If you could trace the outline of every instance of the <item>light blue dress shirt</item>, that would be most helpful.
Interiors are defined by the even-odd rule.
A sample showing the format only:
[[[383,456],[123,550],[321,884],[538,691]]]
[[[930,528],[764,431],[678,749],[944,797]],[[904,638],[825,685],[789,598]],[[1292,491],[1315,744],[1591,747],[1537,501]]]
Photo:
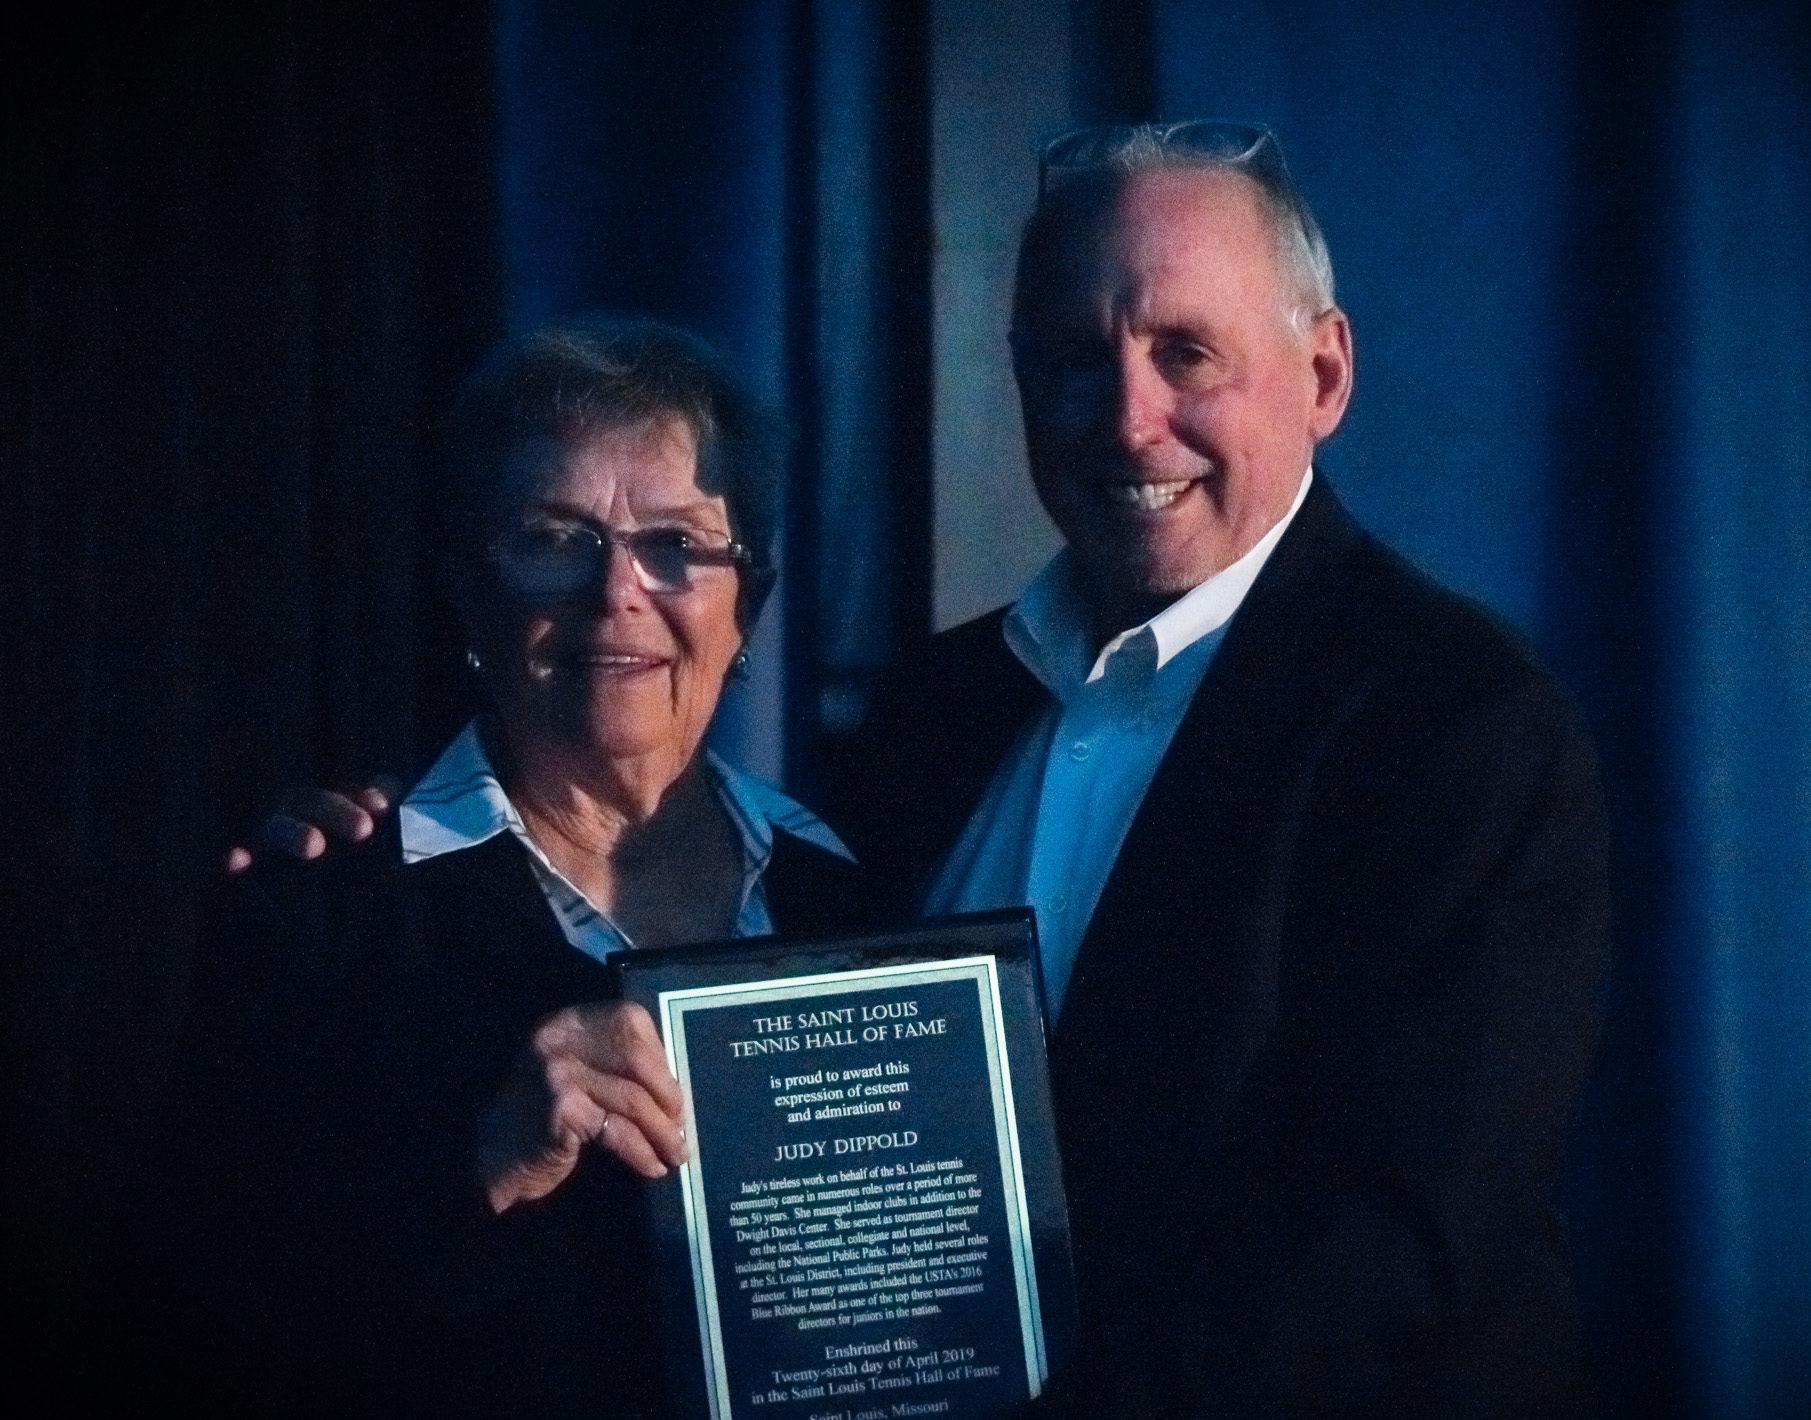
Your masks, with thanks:
[[[1305,498],[1313,472],[1308,470],[1288,511],[1245,556],[1187,593],[1150,620],[1118,634],[1096,653],[1091,626],[1065,549],[1040,573],[1009,613],[1003,627],[1008,646],[1051,694],[1052,702],[1010,749],[926,899],[927,914],[979,911],[1029,902],[1036,914],[1048,1010],[1058,1015],[1083,937],[1139,805],[1232,617]]]

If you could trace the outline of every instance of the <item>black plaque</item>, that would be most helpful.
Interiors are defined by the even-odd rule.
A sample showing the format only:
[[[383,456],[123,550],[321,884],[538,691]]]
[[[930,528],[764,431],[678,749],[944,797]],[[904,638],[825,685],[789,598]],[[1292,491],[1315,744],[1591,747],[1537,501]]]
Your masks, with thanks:
[[[675,1413],[724,1420],[855,1420],[867,1416],[1004,1416],[1037,1394],[1061,1363],[1075,1323],[1067,1219],[1050,1107],[1034,931],[1026,911],[940,919],[903,932],[830,940],[767,939],[640,953],[621,959],[625,995],[653,1014],[688,1102],[694,1148],[690,1163],[650,1190]]]

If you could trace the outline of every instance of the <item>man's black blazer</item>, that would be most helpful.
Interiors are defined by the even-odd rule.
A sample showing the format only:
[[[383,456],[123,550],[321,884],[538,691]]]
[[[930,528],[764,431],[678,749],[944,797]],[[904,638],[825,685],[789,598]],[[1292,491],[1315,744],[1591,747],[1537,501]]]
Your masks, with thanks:
[[[1562,693],[1495,621],[1418,573],[1356,526],[1320,477],[1231,624],[1132,824],[1087,931],[1052,1041],[1053,1082],[1074,1227],[1086,1359],[1065,1386],[1077,1414],[1554,1415],[1576,1406],[1578,1380],[1564,1236],[1551,1199],[1567,1115],[1593,1049],[1607,949],[1606,841],[1591,751]],[[885,690],[856,760],[866,771],[837,819],[901,903],[921,894],[1046,693],[1006,649],[998,612],[934,638]]]

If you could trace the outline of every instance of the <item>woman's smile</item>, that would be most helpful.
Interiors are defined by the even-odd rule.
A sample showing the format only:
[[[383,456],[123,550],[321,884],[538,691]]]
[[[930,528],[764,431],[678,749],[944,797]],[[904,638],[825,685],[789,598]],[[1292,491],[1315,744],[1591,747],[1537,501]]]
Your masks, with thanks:
[[[666,669],[671,663],[671,657],[649,652],[633,652],[578,648],[554,653],[548,660],[556,670],[567,673],[599,676],[618,680],[645,675]]]

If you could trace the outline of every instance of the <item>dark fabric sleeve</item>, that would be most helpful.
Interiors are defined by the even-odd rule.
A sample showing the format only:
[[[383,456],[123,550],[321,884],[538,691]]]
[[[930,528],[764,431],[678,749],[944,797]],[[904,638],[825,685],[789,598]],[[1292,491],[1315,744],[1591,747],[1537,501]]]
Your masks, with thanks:
[[[108,1384],[122,1386],[153,1410],[166,1403],[189,1409],[253,1406],[264,1414],[331,1406],[347,1393],[348,1281],[358,1268],[353,1215],[346,1205],[344,1135],[334,1118],[347,1056],[340,990],[346,959],[322,883],[295,865],[267,865],[240,882],[223,886],[195,960],[186,1029],[146,1156],[127,1190],[129,1201],[106,1264],[96,1328],[108,1338]]]
[[[474,1122],[538,1018],[561,1005],[608,995],[607,973],[567,947],[517,851],[502,840],[404,870],[391,842],[343,852],[327,865],[267,864],[228,891],[198,963],[190,1028],[154,1147],[109,1270],[108,1303],[96,1320],[126,1391],[155,1413],[596,1414],[600,1392],[625,1417],[646,1411],[641,1385],[658,1356],[635,1268],[640,1209],[632,1179],[592,1159],[547,1202],[493,1217],[471,1168]]]
[[[478,1182],[473,1165],[477,1122],[541,1019],[562,1007],[611,995],[607,972],[566,945],[518,848],[500,838],[407,870],[393,942],[375,944],[348,1015],[360,1080],[348,1080],[340,1115],[353,1162],[348,1185],[361,1248],[359,1368],[370,1394],[386,1407],[410,1413],[572,1413],[597,1399],[597,1375],[613,1376],[610,1392],[627,1415],[648,1355],[640,1291],[623,1287],[634,1260],[642,1213],[636,1183],[610,1159],[589,1156],[550,1199],[494,1216]]]
[[[1547,682],[1531,679],[1429,717],[1384,694],[1327,755],[1303,826],[1283,939],[1277,1025],[1216,1148],[1222,1161],[1202,1183],[1198,1223],[1150,1256],[1149,1288],[1115,1315],[1090,1317],[1083,1362],[1050,1407],[1071,1414],[1548,1416],[1579,1405],[1562,1234],[1551,1200],[1564,1128],[1595,1042],[1608,941],[1605,832],[1591,754],[1567,707]]]

